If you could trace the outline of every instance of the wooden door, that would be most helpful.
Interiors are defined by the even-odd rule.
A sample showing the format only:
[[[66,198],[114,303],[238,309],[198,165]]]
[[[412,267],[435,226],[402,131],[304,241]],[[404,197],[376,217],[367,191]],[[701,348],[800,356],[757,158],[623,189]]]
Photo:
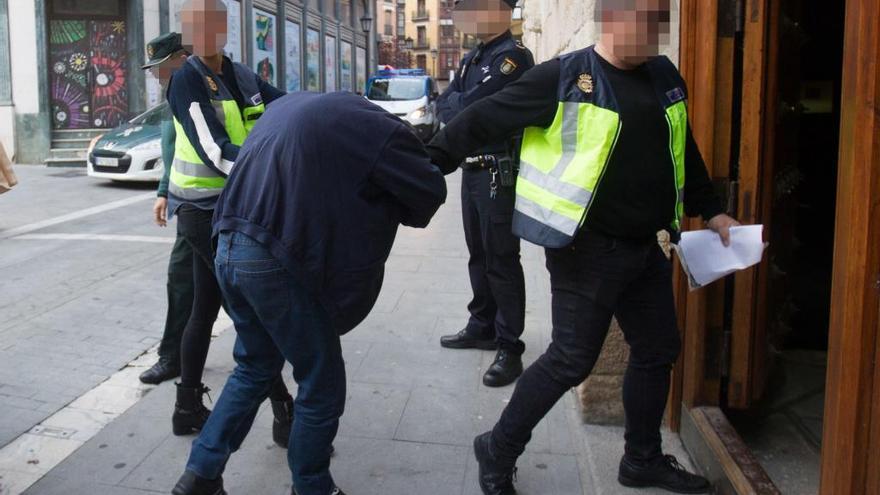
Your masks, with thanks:
[[[835,230],[835,246],[831,306],[831,316],[822,453],[821,494],[880,494],[880,388],[880,240],[880,111],[880,3],[875,0],[847,0],[841,103],[842,107]]]
[[[760,0],[746,0],[744,18],[739,156],[736,169],[737,193],[736,217],[744,224],[764,224],[766,233],[773,227],[770,211],[772,201],[773,169],[777,109],[778,53],[780,1]],[[768,256],[758,266],[734,274],[729,351],[727,406],[733,408],[747,408],[761,395],[768,376],[766,291],[769,268]]]

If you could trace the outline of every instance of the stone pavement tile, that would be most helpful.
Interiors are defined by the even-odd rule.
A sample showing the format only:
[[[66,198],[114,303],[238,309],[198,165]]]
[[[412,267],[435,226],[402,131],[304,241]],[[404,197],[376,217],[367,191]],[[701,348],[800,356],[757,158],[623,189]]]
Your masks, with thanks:
[[[98,494],[103,495],[154,495],[157,493],[168,493],[168,490],[160,492],[141,490],[119,486],[110,485],[95,483],[86,479],[73,479],[65,477],[57,477],[53,475],[49,475],[44,477],[24,493],[24,495],[90,495]]]
[[[505,405],[511,389],[504,395],[484,393],[470,389],[462,390],[433,387],[429,385],[414,388],[394,438],[398,440],[412,442],[426,442],[469,447],[475,435],[491,429]]]
[[[34,429],[38,429],[46,427],[50,429],[57,428],[63,429],[69,434],[68,438],[85,442],[92,438],[96,433],[100,432],[103,428],[117,417],[117,414],[98,411],[77,409],[71,407],[67,407],[62,409],[45,420],[38,426]]]
[[[462,308],[463,315],[465,317],[467,305],[471,298],[470,292],[433,292],[408,290],[403,293],[397,307],[396,312],[400,313],[407,312],[440,316],[449,316],[451,308]]]
[[[13,471],[37,474],[45,474],[79,448],[83,443],[75,440],[27,433],[20,436],[11,442],[0,451],[0,471]]]
[[[351,380],[367,383],[377,383],[401,385],[424,384],[431,384],[438,387],[451,388],[474,389],[479,381],[480,354],[476,352],[448,352],[438,346],[434,348],[415,349],[387,344],[375,344],[370,350],[356,375],[350,376]]]
[[[124,414],[110,424],[51,472],[51,476],[84,482],[96,486],[100,484],[114,485],[119,483],[139,465],[152,451],[170,435],[170,425],[159,424],[154,420],[135,414]]]
[[[38,423],[47,416],[47,413],[39,410],[27,409],[22,409],[4,406],[0,411],[0,446],[4,446],[27,431],[34,425]],[[6,399],[0,396],[0,404]]]
[[[632,489],[621,486],[617,481],[618,466],[624,451],[623,428],[619,427],[584,425],[583,429],[585,433],[582,437],[590,474],[594,481],[597,495],[661,495],[669,493],[659,489]],[[675,455],[681,464],[693,472],[693,466],[678,437],[667,430],[663,430],[663,445],[664,453]]]
[[[168,435],[132,470],[122,480],[118,485],[132,488],[169,493],[172,487],[184,470],[186,461],[189,455],[191,444],[194,438],[193,436],[180,437]]]
[[[271,437],[271,428],[253,427],[240,450],[231,456],[223,476],[225,489],[232,495],[252,494],[267,495],[290,495],[291,475],[287,460],[287,451],[273,443]],[[186,466],[181,465],[177,467],[176,476],[180,476]],[[168,492],[172,486],[168,486]]]
[[[0,495],[14,494],[21,493],[27,488],[39,480],[44,474],[19,472],[7,470],[0,470]]]
[[[391,314],[373,313],[360,325],[342,339],[343,346],[353,340],[375,343],[412,346],[421,346],[433,344],[429,330],[435,327],[437,320],[437,316],[424,314],[401,314],[395,313]]]
[[[336,437],[336,453],[330,468],[337,483],[346,492],[355,495],[401,495],[405,494],[436,495],[458,494],[461,490],[469,449],[463,447],[346,437]]]
[[[581,481],[577,456],[533,453],[527,452],[517,462],[517,479],[515,486],[519,495],[577,495],[586,494]],[[482,495],[478,482],[478,466],[471,447],[469,451],[466,477],[462,495]]]
[[[389,440],[393,439],[408,401],[411,393],[408,387],[400,386],[362,383],[350,380],[347,388],[348,394],[345,414],[341,420],[339,434],[343,436],[359,437]]]

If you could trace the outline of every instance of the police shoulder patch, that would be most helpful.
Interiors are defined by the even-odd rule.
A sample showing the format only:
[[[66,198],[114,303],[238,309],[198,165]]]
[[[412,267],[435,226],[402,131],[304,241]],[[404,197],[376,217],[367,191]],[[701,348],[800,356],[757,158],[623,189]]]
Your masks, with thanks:
[[[502,63],[500,67],[500,71],[505,75],[509,75],[513,73],[517,69],[518,65],[510,58],[506,57]]]
[[[219,89],[216,83],[211,76],[206,76],[206,82],[208,86],[211,91],[216,93]]]

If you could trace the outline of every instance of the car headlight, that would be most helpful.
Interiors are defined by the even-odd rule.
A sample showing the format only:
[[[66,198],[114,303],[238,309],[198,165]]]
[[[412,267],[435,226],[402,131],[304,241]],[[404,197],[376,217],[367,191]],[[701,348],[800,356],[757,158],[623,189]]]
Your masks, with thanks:
[[[422,107],[420,108],[415,110],[411,112],[408,116],[409,119],[415,120],[419,120],[423,118],[427,115],[427,107]]]
[[[161,152],[161,142],[158,138],[154,140],[151,140],[136,146],[129,151],[140,152]]]
[[[97,142],[105,135],[102,134],[98,134],[100,135],[95,136],[90,142],[88,147],[86,156],[89,156],[93,150]]]

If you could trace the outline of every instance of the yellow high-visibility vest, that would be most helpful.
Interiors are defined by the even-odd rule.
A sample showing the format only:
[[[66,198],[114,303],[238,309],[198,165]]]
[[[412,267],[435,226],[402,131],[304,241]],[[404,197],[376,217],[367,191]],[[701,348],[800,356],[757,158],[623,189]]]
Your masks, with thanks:
[[[622,125],[615,96],[593,47],[560,56],[560,80],[558,88],[558,109],[554,120],[548,128],[531,127],[525,130],[522,143],[520,168],[516,186],[516,200],[512,231],[519,237],[544,247],[557,248],[570,244],[584,224],[622,129]],[[665,113],[669,128],[669,151],[673,168],[677,199],[670,226],[675,231],[679,230],[684,211],[683,200],[685,181],[685,154],[688,120],[685,85],[678,71],[668,58],[659,56],[646,63]]]
[[[236,81],[245,101],[245,107],[240,109],[232,94],[216,74],[211,71],[196,56],[192,56],[186,61],[200,73],[211,97],[211,102],[218,119],[222,122],[231,142],[238,146],[242,145],[258,119],[265,111],[255,74],[247,67],[238,63],[233,63]],[[225,184],[226,178],[213,169],[205,165],[185,133],[178,119],[174,117],[174,125],[176,133],[175,153],[169,178],[169,193],[185,201],[195,201],[209,199],[219,195]],[[194,122],[198,131],[201,146],[218,168],[228,175],[234,164],[222,158],[221,151],[212,138],[206,124],[202,121]]]

